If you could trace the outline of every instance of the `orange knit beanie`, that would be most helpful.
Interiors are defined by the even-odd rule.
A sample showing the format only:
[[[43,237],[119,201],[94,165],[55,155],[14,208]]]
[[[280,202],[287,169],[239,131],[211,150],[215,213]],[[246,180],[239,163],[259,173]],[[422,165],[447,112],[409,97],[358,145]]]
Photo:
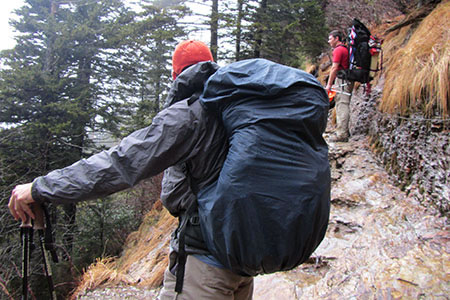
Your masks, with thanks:
[[[182,42],[177,45],[173,54],[172,61],[173,72],[172,73],[174,81],[176,78],[185,68],[202,61],[214,61],[210,50],[207,45],[200,41],[194,40],[187,40]]]

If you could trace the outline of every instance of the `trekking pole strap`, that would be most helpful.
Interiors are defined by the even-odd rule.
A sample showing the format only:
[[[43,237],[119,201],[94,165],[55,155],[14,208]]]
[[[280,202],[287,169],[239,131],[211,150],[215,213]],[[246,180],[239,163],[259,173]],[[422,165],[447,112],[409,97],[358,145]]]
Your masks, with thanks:
[[[48,212],[47,207],[43,204],[34,203],[32,207],[35,217],[33,228],[38,231],[41,251],[41,254],[43,258],[43,264],[44,270],[48,285],[50,296],[52,300],[56,300],[56,295],[53,282],[51,265],[50,264],[47,251],[49,251],[52,255],[53,260],[57,263],[57,259],[56,252],[53,246],[53,238],[51,228],[51,224]]]
[[[52,271],[45,245],[45,234],[43,229],[39,229],[41,230],[38,230],[39,234],[39,238],[42,257],[43,257],[43,261],[44,269],[48,285],[49,292],[52,300],[57,300],[56,293],[54,288],[54,284],[52,276]]]
[[[41,206],[44,213],[45,219],[45,240],[44,238],[45,249],[49,251],[52,257],[52,261],[55,263],[58,263],[58,258],[54,244],[54,237],[53,237],[51,221],[49,215],[48,209],[46,205],[42,204]]]

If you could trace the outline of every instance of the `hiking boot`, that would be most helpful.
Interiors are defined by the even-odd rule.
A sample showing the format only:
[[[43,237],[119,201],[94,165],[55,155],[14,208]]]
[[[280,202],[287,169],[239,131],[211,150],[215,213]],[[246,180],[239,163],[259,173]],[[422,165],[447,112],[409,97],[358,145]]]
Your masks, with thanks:
[[[348,142],[348,136],[346,135],[334,135],[327,140],[330,142]]]

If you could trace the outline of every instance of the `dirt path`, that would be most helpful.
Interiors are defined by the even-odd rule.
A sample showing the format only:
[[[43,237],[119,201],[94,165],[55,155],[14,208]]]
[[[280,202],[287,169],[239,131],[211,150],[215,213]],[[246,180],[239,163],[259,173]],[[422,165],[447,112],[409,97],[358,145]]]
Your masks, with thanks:
[[[445,219],[438,216],[435,212],[424,208],[396,187],[392,185],[387,174],[370,152],[365,137],[345,143],[330,143],[330,162],[332,166],[332,204],[330,222],[326,237],[312,257],[310,263],[305,264],[292,271],[255,278],[255,300],[264,299],[431,299],[450,299],[450,266],[449,253],[450,249],[448,225]]]
[[[292,271],[256,277],[254,300],[327,299],[450,299],[450,262],[449,257],[450,247],[447,221],[437,215],[434,211],[425,209],[392,184],[387,174],[368,148],[367,139],[362,138],[354,138],[348,143],[330,143],[330,163],[332,167],[332,206],[329,227],[326,237],[308,263],[302,265]],[[157,291],[118,287],[113,289],[96,290],[79,299],[156,299]]]

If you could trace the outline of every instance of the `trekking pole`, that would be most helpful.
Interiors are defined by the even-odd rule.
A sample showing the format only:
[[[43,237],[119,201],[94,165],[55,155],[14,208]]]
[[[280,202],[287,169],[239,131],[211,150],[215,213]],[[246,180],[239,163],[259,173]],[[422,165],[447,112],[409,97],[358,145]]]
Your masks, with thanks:
[[[341,94],[347,95],[350,96],[353,94],[346,92],[333,89],[331,89],[331,91]]]
[[[30,267],[29,266],[30,262],[31,242],[32,230],[31,218],[28,217],[26,222],[22,222],[20,226],[21,232],[22,254],[22,300],[28,300],[28,280]]]
[[[53,250],[48,248],[46,244],[46,239],[45,230],[46,228],[44,224],[44,211],[40,204],[34,203],[32,207],[35,217],[33,228],[38,231],[39,236],[39,240],[43,261],[44,269],[48,285],[50,295],[50,299],[55,300],[57,299],[52,276],[52,271],[47,251],[45,250]],[[48,218],[48,214],[46,214],[47,220]]]

